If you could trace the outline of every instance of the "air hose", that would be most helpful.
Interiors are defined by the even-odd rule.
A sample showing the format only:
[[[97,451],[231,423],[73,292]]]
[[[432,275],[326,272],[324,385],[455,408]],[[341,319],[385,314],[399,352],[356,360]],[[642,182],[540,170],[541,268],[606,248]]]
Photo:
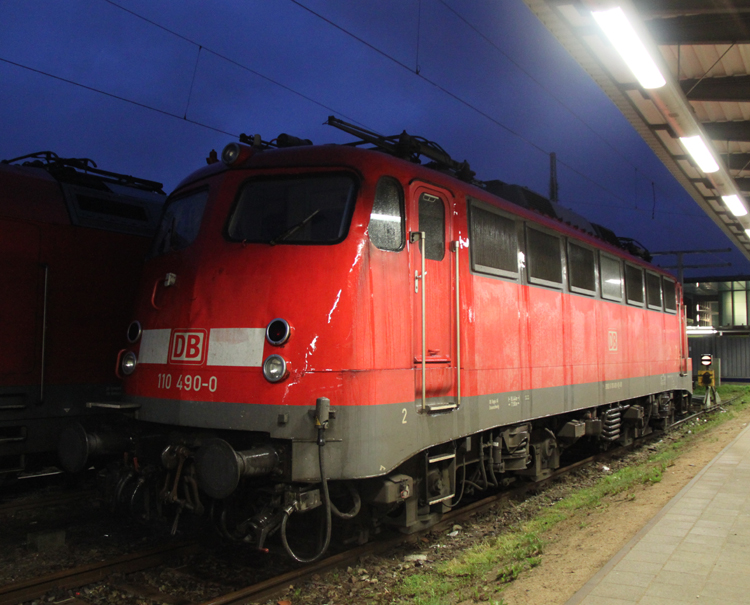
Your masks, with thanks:
[[[325,554],[330,544],[332,529],[332,504],[330,500],[327,480],[325,470],[323,448],[325,444],[325,431],[328,425],[330,402],[327,398],[318,398],[316,402],[316,409],[315,418],[318,431],[319,465],[323,497],[323,504],[325,508],[325,538],[321,549],[311,558],[300,557],[292,551],[287,539],[287,526],[290,515],[297,509],[294,505],[285,509],[280,531],[282,543],[289,556],[297,562],[305,564],[315,562]]]
[[[346,483],[347,488],[353,501],[352,509],[348,512],[341,512],[332,501],[330,503],[333,514],[340,518],[345,520],[352,519],[357,516],[361,508],[361,498],[357,490],[350,483]]]

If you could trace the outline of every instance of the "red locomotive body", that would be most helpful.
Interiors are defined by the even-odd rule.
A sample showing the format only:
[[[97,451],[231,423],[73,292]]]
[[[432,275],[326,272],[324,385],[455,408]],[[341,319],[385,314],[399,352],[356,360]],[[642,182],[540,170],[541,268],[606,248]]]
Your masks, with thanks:
[[[342,487],[333,497],[353,502],[352,517],[365,503],[371,519],[410,529],[432,523],[467,484],[496,485],[509,476],[545,477],[558,465],[561,450],[579,440],[628,441],[666,422],[687,403],[691,385],[679,284],[653,266],[590,234],[497,197],[486,188],[378,151],[346,146],[308,146],[272,150],[232,144],[223,153],[224,161],[196,172],[178,187],[168,204],[148,262],[128,351],[122,354],[128,406],[137,406],[134,432],[144,445],[132,451],[143,467],[150,442],[175,482],[197,483],[216,503],[214,510],[250,493],[247,520],[231,531],[219,513],[223,533],[262,545],[268,533],[285,524],[291,513],[329,503],[327,481]],[[68,439],[70,466],[81,466],[95,437],[82,431]],[[167,496],[180,508],[201,509],[199,492],[188,489]]]
[[[43,455],[56,452],[59,432],[65,423],[85,412],[86,401],[111,401],[121,396],[121,385],[113,373],[120,337],[129,320],[130,309],[150,237],[155,229],[164,195],[159,184],[96,170],[88,161],[62,159],[48,152],[0,163],[0,189],[3,198],[0,213],[0,248],[4,260],[0,268],[3,291],[0,299],[4,344],[0,351],[0,473],[16,473],[48,462]],[[24,166],[10,163],[26,159]]]

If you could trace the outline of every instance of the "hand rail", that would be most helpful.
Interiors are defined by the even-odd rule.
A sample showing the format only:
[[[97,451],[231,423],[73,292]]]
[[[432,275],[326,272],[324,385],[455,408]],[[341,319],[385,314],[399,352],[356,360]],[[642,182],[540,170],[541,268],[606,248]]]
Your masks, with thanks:
[[[410,232],[410,242],[414,243],[418,238],[421,242],[421,274],[417,279],[422,279],[421,302],[421,320],[422,370],[422,396],[421,411],[426,412],[426,311],[425,307],[426,303],[426,299],[425,292],[426,288],[425,257],[426,252],[425,231]],[[418,282],[415,278],[415,287],[418,287]]]
[[[49,265],[45,263],[41,265],[44,271],[43,302],[42,332],[41,355],[40,385],[39,404],[43,403],[44,399],[45,369],[46,342],[47,334],[47,321],[48,299],[48,287]]]
[[[460,312],[460,266],[459,262],[460,240],[455,240],[452,244],[453,251],[455,252],[455,303],[456,309],[455,313],[456,329],[456,357],[457,379],[457,407],[461,406],[461,334],[460,321],[461,317]]]

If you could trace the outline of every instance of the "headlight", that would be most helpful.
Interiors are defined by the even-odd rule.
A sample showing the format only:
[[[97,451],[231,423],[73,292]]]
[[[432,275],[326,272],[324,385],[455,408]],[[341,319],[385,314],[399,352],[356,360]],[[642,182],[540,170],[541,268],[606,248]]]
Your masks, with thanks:
[[[285,343],[289,338],[291,329],[287,321],[278,317],[269,323],[266,329],[266,337],[269,343],[276,346],[279,346]]]
[[[136,368],[137,364],[137,358],[135,354],[131,351],[124,353],[121,359],[121,366],[120,368],[123,375],[129,375],[133,373]]]
[[[221,158],[225,165],[230,166],[236,165],[241,163],[248,159],[254,152],[253,148],[248,146],[237,143],[230,143],[222,150]]]
[[[239,144],[235,143],[230,143],[223,149],[221,157],[223,162],[227,165],[232,165],[238,158],[240,154],[240,148]]]
[[[285,360],[279,355],[274,354],[269,356],[264,362],[263,367],[263,374],[268,381],[274,383],[281,381],[287,376],[287,365]]]
[[[127,340],[131,343],[136,343],[140,338],[142,334],[142,327],[140,323],[136,320],[131,322],[128,328],[127,333]]]

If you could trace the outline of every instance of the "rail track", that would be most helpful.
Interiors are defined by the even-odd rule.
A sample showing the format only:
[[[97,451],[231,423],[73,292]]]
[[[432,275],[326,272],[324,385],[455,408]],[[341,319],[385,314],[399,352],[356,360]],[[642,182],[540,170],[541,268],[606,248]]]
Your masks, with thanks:
[[[50,591],[77,588],[106,578],[115,573],[130,573],[162,564],[177,557],[198,552],[201,548],[197,542],[191,541],[154,548],[142,552],[126,555],[99,563],[95,563],[8,585],[0,588],[0,605],[14,605],[42,597]]]
[[[62,505],[72,504],[90,499],[96,497],[97,492],[89,490],[78,492],[64,493],[46,497],[27,500],[23,500],[10,502],[0,505],[0,517],[12,515],[19,512],[40,509],[49,508]]]
[[[199,554],[203,548],[196,540],[157,547],[98,563],[91,564],[0,587],[0,605],[14,605],[38,599],[53,591],[61,591],[79,588],[111,577],[116,574],[129,574],[167,564],[183,556]],[[354,562],[363,557],[388,551],[420,539],[421,533],[407,535],[393,535],[331,556],[312,564],[303,566],[237,590],[204,601],[199,605],[228,605],[261,601],[275,596],[293,584]],[[429,528],[426,532],[440,532],[469,517],[486,511],[501,503],[519,499],[564,475],[588,465],[617,457],[636,447],[641,447],[656,438],[663,437],[664,433],[656,431],[633,445],[623,446],[593,455],[559,469],[541,481],[529,483],[488,496],[446,513],[439,523]],[[119,589],[156,602],[178,605],[189,605],[191,601],[165,593],[141,583],[130,583],[119,581],[116,585]],[[75,501],[77,494],[66,494],[30,503],[25,509],[23,503],[0,506],[0,515],[11,510],[21,510],[48,505]],[[720,410],[738,398],[734,398],[691,415],[673,424],[670,429],[698,417]],[[74,597],[65,601],[69,605],[87,605],[86,597]]]

